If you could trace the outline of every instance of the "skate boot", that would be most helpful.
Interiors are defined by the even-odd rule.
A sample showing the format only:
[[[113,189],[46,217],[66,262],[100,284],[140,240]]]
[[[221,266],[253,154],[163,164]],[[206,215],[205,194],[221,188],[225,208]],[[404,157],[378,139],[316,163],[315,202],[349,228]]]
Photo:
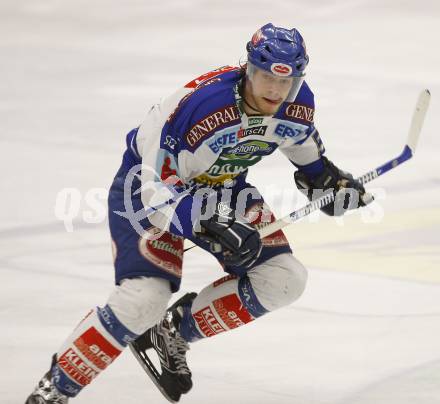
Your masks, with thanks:
[[[52,381],[52,376],[50,369],[43,377],[39,382],[32,393],[28,398],[24,404],[68,404],[68,397],[60,393],[56,388]],[[52,361],[52,365],[56,359],[55,354]]]
[[[180,398],[181,394],[187,393],[192,387],[191,372],[186,361],[186,353],[189,349],[189,345],[182,337],[179,332],[179,326],[182,318],[184,305],[190,305],[192,301],[197,295],[195,292],[184,296],[173,304],[168,310],[163,320],[158,324],[148,330],[134,341],[130,346],[133,352],[147,373],[165,397],[172,402],[177,402]],[[161,373],[155,367],[146,353],[147,350],[153,348],[160,359]]]

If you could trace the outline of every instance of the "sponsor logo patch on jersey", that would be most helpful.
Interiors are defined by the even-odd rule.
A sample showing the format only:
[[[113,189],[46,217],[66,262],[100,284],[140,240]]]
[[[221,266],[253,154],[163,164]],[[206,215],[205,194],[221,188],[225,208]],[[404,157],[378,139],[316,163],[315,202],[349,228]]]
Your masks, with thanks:
[[[264,118],[260,117],[248,117],[248,124],[249,126],[260,125],[263,123]]]
[[[230,159],[247,157],[251,157],[253,155],[268,155],[272,153],[276,149],[277,145],[273,143],[269,143],[261,141],[255,140],[251,140],[246,142],[241,143],[231,148],[224,150],[224,156]]]
[[[238,138],[240,139],[249,136],[255,135],[264,136],[267,130],[267,126],[257,126],[248,128],[244,129],[240,129],[238,133]]]
[[[314,110],[313,108],[298,104],[290,103],[289,103],[286,108],[285,113],[287,117],[307,123],[313,123],[314,115]]]
[[[207,116],[197,123],[186,133],[185,138],[187,142],[191,147],[194,147],[201,142],[200,141],[214,132],[218,128],[224,125],[236,123],[240,123],[241,120],[238,108],[236,105],[231,105],[223,108]]]
[[[280,63],[272,63],[271,68],[272,73],[273,73],[278,76],[289,76],[292,72],[292,67],[286,64]]]
[[[216,135],[212,141],[208,143],[209,148],[215,153],[218,153],[223,147],[224,146],[236,144],[238,140],[237,132],[230,132],[228,133],[216,134]]]
[[[276,127],[274,133],[276,135],[282,138],[298,138],[297,141],[301,140],[308,135],[305,134],[305,128],[301,127],[294,127],[284,124],[279,123]]]
[[[164,142],[164,146],[168,148],[169,150],[169,151],[173,152],[174,151],[177,144],[177,140],[175,139],[170,135],[166,135],[165,138]]]
[[[218,163],[212,165],[207,172],[208,175],[215,176],[221,176],[225,175],[229,178],[233,178],[238,175],[246,171],[248,167],[239,163],[235,165],[233,162],[218,160]],[[255,156],[258,157],[260,156]],[[252,164],[247,164],[250,165]]]

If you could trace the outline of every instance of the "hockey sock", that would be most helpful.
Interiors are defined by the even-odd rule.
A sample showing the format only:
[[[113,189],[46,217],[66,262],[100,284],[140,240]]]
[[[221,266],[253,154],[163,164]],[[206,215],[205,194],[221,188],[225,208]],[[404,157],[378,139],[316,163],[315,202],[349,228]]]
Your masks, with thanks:
[[[241,326],[252,321],[268,312],[258,300],[254,292],[251,282],[247,276],[239,278],[234,275],[228,275],[207,286],[201,291],[193,302],[191,307],[187,305],[183,307],[183,314],[180,326],[180,333],[184,339],[189,342],[193,342],[199,339],[212,336]]]
[[[54,384],[61,393],[73,398],[103,370],[112,363],[127,345],[131,341],[138,336],[126,328],[117,318],[108,305],[103,308],[97,308],[93,310],[85,317],[68,338],[57,353],[55,362],[51,370]]]

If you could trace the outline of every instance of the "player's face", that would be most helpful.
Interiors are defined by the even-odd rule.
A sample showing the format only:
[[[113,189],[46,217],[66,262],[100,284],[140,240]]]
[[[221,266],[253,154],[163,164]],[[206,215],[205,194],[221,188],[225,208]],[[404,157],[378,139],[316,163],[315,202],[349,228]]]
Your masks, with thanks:
[[[249,87],[247,101],[254,105],[264,115],[274,115],[281,105],[287,98],[292,87],[293,81],[293,77],[280,77],[263,70],[257,68],[252,75],[252,77],[246,82]]]

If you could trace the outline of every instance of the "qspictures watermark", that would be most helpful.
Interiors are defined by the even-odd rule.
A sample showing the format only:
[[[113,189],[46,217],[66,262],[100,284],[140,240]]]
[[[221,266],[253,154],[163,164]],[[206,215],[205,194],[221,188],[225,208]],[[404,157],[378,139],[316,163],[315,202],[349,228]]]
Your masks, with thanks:
[[[54,208],[54,213],[56,218],[64,223],[64,226],[67,232],[74,232],[74,223],[81,221],[87,224],[99,224],[106,221],[108,214],[107,201],[109,190],[105,188],[91,188],[83,194],[78,188],[71,187],[62,189],[57,193]]]
[[[168,179],[165,183],[161,181],[159,175],[150,167],[139,165],[129,170],[123,179],[123,203],[125,210],[113,212],[129,221],[133,229],[142,237],[149,237],[159,238],[163,233],[146,234],[146,230],[142,224],[147,219],[155,226],[167,230],[172,223],[178,230],[182,230],[181,222],[175,213],[175,206],[185,197],[189,195],[197,200],[211,199],[209,208],[201,212],[201,205],[194,205],[190,212],[185,212],[190,215],[194,224],[199,217],[207,218],[211,215],[220,202],[224,206],[229,206],[234,192],[234,182],[226,183],[218,192],[209,187],[200,186],[195,189],[191,187],[184,189],[178,183],[178,177]],[[107,199],[110,191],[105,188],[92,188],[83,193],[76,187],[68,187],[59,191],[56,197],[54,209],[55,216],[58,220],[62,221],[67,232],[73,232],[75,225],[81,222],[87,224],[99,224],[107,221],[108,215]],[[249,198],[254,199],[260,199],[262,194],[267,205],[282,213],[278,218],[302,207],[308,202],[294,186],[281,188],[271,184],[258,189],[252,187],[240,189],[234,196],[235,200],[235,206],[234,211],[237,217],[244,217]],[[375,201],[363,208],[345,213],[358,212],[362,223],[377,223],[383,220],[385,212],[379,201],[386,199],[386,191],[382,188],[369,188],[369,192],[374,195]],[[325,215],[318,210],[311,213],[301,220],[305,220],[311,223],[316,223]],[[333,218],[338,226],[343,226],[345,222],[344,215]],[[148,171],[148,179],[142,182],[139,174],[140,170]],[[140,199],[150,201],[150,205],[138,203]],[[135,210],[135,205],[140,208]]]

